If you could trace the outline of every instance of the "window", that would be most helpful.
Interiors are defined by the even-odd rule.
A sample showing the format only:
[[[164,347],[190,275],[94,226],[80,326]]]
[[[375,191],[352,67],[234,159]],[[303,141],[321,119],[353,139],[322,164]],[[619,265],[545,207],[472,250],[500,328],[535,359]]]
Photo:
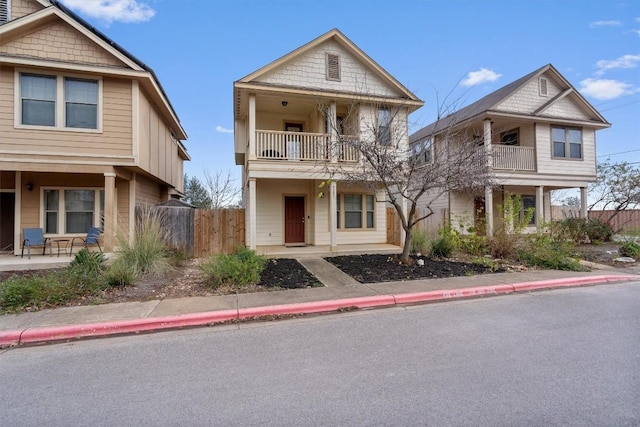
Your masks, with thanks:
[[[338,194],[337,201],[337,227],[348,229],[373,229],[375,226],[375,196],[364,194]]]
[[[103,227],[104,207],[104,191],[93,189],[45,189],[43,192],[43,220],[45,233],[52,234],[86,233],[90,226],[95,226]]]
[[[340,59],[339,55],[335,54],[327,53],[326,56],[326,79],[333,81],[341,81],[340,66]]]
[[[100,81],[58,76],[21,73],[19,79],[20,124],[28,126],[42,126],[66,129],[98,129]]]
[[[500,136],[500,142],[504,145],[519,145],[519,128],[515,128],[505,132],[502,132]]]
[[[432,162],[432,138],[427,138],[419,141],[415,143],[412,147],[412,151],[411,155],[416,165],[428,164]]]
[[[50,126],[56,126],[56,78],[49,76],[22,74],[20,81],[21,82],[22,124],[27,125]]]
[[[391,145],[391,111],[387,108],[380,108],[378,111],[378,140],[381,145],[387,146]]]
[[[579,129],[562,128],[554,127],[552,131],[553,157],[560,158],[567,158],[582,159],[582,131]]]
[[[534,211],[528,224],[531,225],[535,225],[536,221],[536,210],[535,212],[536,205],[535,200],[535,196],[529,196],[525,195],[521,197],[522,205],[520,215],[522,222],[526,217],[526,213],[530,210]]]

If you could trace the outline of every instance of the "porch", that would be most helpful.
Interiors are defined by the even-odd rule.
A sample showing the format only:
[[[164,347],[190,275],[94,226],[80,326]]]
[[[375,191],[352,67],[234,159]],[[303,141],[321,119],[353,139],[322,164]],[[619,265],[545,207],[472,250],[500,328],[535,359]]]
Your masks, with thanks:
[[[493,169],[503,170],[526,171],[536,171],[535,152],[535,147],[531,147],[507,145],[496,144],[491,146],[492,150],[492,157],[491,155]]]

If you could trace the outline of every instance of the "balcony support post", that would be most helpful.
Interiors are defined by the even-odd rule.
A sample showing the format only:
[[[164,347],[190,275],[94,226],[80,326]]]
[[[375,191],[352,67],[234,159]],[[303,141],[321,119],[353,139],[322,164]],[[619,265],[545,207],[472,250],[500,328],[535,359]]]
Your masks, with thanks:
[[[248,156],[249,160],[254,160],[257,158],[256,153],[256,94],[249,94],[249,110],[248,114],[249,128],[249,154]]]
[[[337,111],[336,102],[331,102],[327,109],[327,114],[326,118],[327,124],[327,133],[329,137],[329,151],[328,155],[331,163],[336,163],[338,160],[338,155],[339,151],[338,144],[340,143],[339,139],[339,135],[337,125]]]
[[[493,189],[488,186],[485,189],[485,204],[486,226],[486,237],[493,237],[494,226],[493,203]]]
[[[484,146],[486,151],[488,168],[491,168],[493,164],[492,159],[492,136],[491,119],[485,119],[483,123],[484,129]]]
[[[541,230],[543,225],[544,213],[544,186],[536,186],[535,215],[535,222],[537,230]]]
[[[329,193],[330,215],[330,251],[336,251],[338,247],[337,242],[337,185],[335,181],[331,181],[329,185]]]
[[[248,183],[249,197],[248,209],[246,209],[246,214],[248,217],[246,221],[248,225],[246,238],[248,246],[250,250],[256,250],[256,237],[257,227],[256,223],[257,219],[257,210],[256,201],[257,197],[256,190],[256,179],[249,179]]]
[[[581,209],[580,214],[580,218],[585,219],[589,218],[588,217],[587,198],[587,187],[580,187]]]

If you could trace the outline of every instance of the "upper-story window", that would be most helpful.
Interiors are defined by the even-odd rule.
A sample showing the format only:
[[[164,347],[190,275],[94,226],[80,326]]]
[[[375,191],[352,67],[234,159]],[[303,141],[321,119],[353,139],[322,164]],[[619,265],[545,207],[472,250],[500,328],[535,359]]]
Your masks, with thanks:
[[[80,129],[99,129],[99,103],[100,81],[70,77],[21,73],[20,78],[19,100],[20,104],[20,125]]]
[[[582,149],[582,130],[580,129],[559,127],[553,127],[551,132],[553,148],[553,157],[558,158],[566,158],[581,159],[583,154]]]
[[[391,145],[391,112],[387,107],[383,107],[378,109],[378,142],[382,145],[386,146]]]
[[[432,162],[433,158],[432,148],[433,144],[433,137],[429,137],[418,141],[413,145],[411,154],[414,160],[417,165],[428,164]]]

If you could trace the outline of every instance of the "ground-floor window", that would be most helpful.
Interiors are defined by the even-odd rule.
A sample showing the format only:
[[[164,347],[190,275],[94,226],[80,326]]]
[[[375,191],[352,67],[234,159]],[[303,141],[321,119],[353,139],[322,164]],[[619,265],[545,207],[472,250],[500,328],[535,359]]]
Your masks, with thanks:
[[[341,193],[337,195],[337,227],[347,229],[371,229],[375,228],[375,196],[368,194],[347,194]]]
[[[45,233],[50,234],[86,233],[91,226],[103,227],[104,217],[104,190],[98,189],[80,188],[68,189],[49,189],[45,188],[43,191],[43,220]]]
[[[528,225],[535,225],[536,221],[536,200],[535,196],[522,195],[521,198],[522,202],[521,205],[521,209],[520,216],[522,222],[526,218],[528,213],[532,211]]]

